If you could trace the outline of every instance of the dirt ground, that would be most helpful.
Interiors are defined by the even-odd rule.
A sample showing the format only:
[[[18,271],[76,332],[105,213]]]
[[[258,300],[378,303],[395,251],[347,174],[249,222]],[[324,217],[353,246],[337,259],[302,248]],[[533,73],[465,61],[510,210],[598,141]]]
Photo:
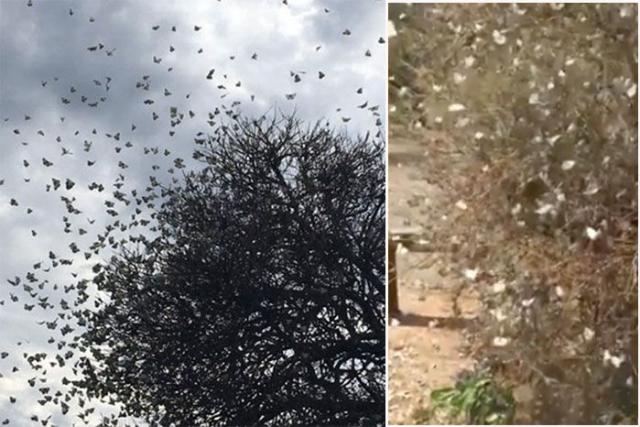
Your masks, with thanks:
[[[422,252],[407,252],[401,248],[397,256],[400,306],[404,316],[392,323],[389,332],[388,372],[389,378],[389,425],[414,424],[414,411],[428,406],[430,392],[435,389],[454,385],[457,375],[466,369],[471,369],[474,363],[469,353],[467,339],[468,327],[480,308],[480,303],[472,287],[466,286],[458,299],[459,316],[455,316],[452,302],[460,281],[460,273],[447,268],[443,251],[446,246],[429,242],[429,229],[439,221],[444,221],[455,207],[447,197],[445,176],[439,171],[430,171],[428,157],[434,155],[433,147],[441,136],[427,133],[407,137],[391,132],[389,143],[389,226],[391,230],[398,227],[419,226],[424,230],[423,238],[431,249]]]

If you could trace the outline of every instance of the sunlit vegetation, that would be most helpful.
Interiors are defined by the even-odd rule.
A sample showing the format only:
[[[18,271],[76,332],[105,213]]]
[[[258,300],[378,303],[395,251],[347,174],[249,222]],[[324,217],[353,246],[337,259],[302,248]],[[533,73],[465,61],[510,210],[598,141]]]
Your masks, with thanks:
[[[395,6],[390,9],[390,105],[391,122],[411,134],[435,130],[445,132],[455,141],[455,153],[466,160],[447,173],[465,180],[452,179],[451,191],[460,209],[449,225],[436,231],[439,241],[452,243],[452,262],[475,273],[471,284],[480,288],[486,308],[476,335],[476,356],[489,368],[495,381],[524,392],[516,395],[515,423],[637,423],[637,9],[634,4],[537,5],[433,5]],[[432,173],[441,173],[452,165],[445,164]]]

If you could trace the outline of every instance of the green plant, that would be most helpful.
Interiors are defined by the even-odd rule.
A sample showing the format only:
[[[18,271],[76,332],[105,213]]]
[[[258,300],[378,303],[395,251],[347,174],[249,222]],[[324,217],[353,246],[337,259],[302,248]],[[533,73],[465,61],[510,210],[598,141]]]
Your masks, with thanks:
[[[484,424],[497,425],[513,423],[515,403],[511,391],[498,386],[484,373],[478,373],[459,381],[454,388],[445,388],[434,390],[431,394],[431,405],[428,409],[420,411],[416,414],[419,423],[432,422],[437,419],[440,423],[445,420],[463,424]]]

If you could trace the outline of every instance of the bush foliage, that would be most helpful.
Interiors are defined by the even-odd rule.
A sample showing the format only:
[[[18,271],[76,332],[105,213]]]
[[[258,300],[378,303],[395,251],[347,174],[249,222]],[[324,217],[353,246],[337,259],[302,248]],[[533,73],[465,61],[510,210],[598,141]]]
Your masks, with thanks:
[[[457,149],[472,159],[453,173],[472,177],[453,190],[452,198],[464,198],[470,209],[450,229],[439,230],[441,240],[453,237],[465,242],[457,256],[472,258],[490,273],[483,289],[487,311],[483,333],[486,360],[510,382],[534,384],[536,393],[534,406],[520,405],[520,421],[547,423],[607,423],[636,421],[637,392],[637,6],[632,4],[524,4],[516,5],[394,5],[389,12],[393,36],[390,45],[390,123],[415,132],[425,129],[447,132],[456,141]],[[507,338],[507,350],[493,346],[495,337]]]

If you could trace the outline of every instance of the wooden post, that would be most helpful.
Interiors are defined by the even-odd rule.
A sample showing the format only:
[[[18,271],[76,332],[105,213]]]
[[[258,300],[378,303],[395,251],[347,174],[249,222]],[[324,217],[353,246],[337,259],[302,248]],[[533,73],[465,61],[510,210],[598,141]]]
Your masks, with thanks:
[[[392,239],[392,235],[388,237],[388,280],[389,282],[387,299],[388,303],[388,314],[389,322],[393,317],[397,318],[400,314],[398,291],[398,282],[397,284],[398,277],[396,265],[396,255],[398,243]]]
[[[392,228],[389,233],[388,238],[388,290],[387,297],[389,321],[393,318],[398,319],[402,314],[399,305],[398,280],[398,274],[396,260],[397,251],[400,243],[413,247],[413,241],[422,234],[422,228],[415,226]]]

